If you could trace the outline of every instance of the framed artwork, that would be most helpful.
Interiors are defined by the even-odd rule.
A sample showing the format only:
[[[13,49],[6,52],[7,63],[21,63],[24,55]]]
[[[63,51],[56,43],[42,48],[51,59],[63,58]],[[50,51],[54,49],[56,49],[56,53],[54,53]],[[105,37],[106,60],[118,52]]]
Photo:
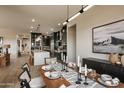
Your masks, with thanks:
[[[0,53],[2,53],[3,49],[2,50],[3,41],[3,37],[0,36]]]
[[[108,53],[115,53],[124,54],[124,19],[122,20],[121,20],[114,22],[110,23],[95,27],[92,29],[92,47],[93,53],[105,53],[103,54]]]
[[[0,36],[0,47],[3,43],[3,37]]]

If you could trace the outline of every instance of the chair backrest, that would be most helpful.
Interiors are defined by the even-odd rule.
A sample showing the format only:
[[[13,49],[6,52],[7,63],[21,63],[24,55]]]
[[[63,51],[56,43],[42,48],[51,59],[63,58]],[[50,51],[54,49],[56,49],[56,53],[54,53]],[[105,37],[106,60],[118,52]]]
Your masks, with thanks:
[[[55,57],[51,57],[53,58],[45,58],[45,64],[47,64],[56,63],[57,62],[57,58]]]
[[[24,65],[23,64],[21,68],[23,69],[27,68],[27,69],[30,73],[30,68],[28,64],[26,62]]]
[[[24,68],[22,73],[20,74],[18,78],[19,80],[20,81],[25,80],[29,83],[31,80],[31,76],[27,68]]]

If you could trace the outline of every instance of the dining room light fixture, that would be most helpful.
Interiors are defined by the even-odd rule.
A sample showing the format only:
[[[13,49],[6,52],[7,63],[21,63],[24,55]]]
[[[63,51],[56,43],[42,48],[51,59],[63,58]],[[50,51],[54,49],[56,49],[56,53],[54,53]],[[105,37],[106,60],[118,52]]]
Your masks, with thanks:
[[[32,21],[33,22],[37,21],[33,18]]]
[[[85,7],[82,6],[81,10],[74,15],[72,17],[68,18],[69,19],[64,22],[63,21],[63,25],[67,25],[66,24],[74,19],[84,12],[88,10],[94,6],[95,5],[88,5]]]

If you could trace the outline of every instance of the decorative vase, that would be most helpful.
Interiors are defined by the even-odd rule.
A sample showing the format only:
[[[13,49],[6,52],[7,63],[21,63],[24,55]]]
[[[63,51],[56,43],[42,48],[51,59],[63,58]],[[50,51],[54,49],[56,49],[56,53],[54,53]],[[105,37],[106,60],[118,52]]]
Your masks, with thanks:
[[[121,62],[124,67],[124,55],[122,55],[121,58]]]
[[[109,56],[109,60],[112,64],[116,64],[114,63],[121,61],[119,60],[119,56],[116,52],[116,54],[111,53]]]

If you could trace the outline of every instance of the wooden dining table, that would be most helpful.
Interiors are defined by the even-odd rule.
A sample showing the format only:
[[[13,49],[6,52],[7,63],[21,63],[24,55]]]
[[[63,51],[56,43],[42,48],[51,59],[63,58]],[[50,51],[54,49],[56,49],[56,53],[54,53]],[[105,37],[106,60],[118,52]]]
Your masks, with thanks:
[[[45,63],[44,65],[40,65],[42,66],[38,69],[41,77],[42,77],[46,85],[46,88],[58,88],[63,85],[65,85],[65,87],[69,86],[71,84],[63,77],[62,77],[55,79],[50,79],[44,75],[45,71],[42,69],[40,68],[43,66],[45,66]],[[101,75],[97,73],[97,74],[94,80],[95,81],[102,85],[106,87],[107,88],[124,88],[124,83],[120,82],[118,86],[114,87],[105,86],[106,85],[101,84],[98,80],[98,79],[100,76]],[[89,73],[87,77],[91,79],[93,79],[93,78],[90,73]],[[74,69],[73,67],[72,69]],[[84,75],[83,73],[82,75]]]

